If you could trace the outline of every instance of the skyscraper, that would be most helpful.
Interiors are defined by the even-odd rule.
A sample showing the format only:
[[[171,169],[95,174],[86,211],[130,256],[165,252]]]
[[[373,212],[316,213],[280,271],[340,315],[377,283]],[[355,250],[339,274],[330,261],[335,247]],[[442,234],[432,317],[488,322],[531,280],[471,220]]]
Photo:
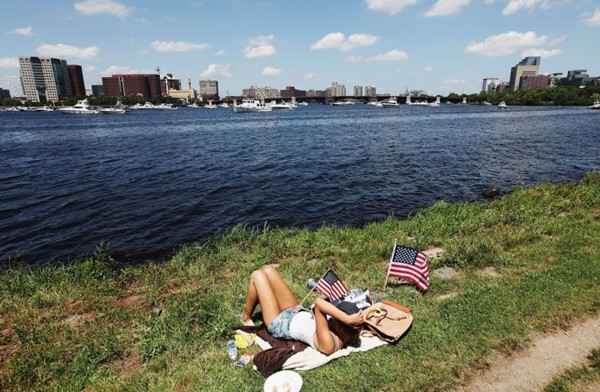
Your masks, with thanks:
[[[160,76],[157,74],[117,74],[110,77],[103,77],[102,79],[104,94],[106,96],[123,96],[153,98],[161,96]]]
[[[513,92],[519,90],[520,86],[521,77],[525,75],[530,76],[534,76],[538,74],[540,69],[541,61],[541,57],[525,57],[525,58],[518,63],[518,64],[511,68],[510,84],[510,88]]]
[[[372,86],[366,86],[365,89],[364,94],[365,92],[365,96],[370,97],[374,97],[377,95],[376,88]]]
[[[21,81],[23,92],[28,100],[35,102],[42,102],[46,101],[55,102],[73,95],[71,85],[67,63],[65,60],[55,58],[21,57],[19,61]]]
[[[72,95],[76,97],[86,97],[86,92],[85,85],[82,71],[82,67],[79,65],[68,65],[68,69],[69,77],[72,89]]]
[[[485,78],[483,79],[482,88],[482,92],[495,92],[496,88],[500,82],[501,81],[497,78]]]
[[[364,93],[364,91],[363,86],[357,86],[359,85],[355,86],[354,85],[353,94],[356,97],[362,97]]]
[[[331,86],[327,89],[327,95],[330,97],[342,97],[346,96],[346,87],[336,82],[333,82]]]

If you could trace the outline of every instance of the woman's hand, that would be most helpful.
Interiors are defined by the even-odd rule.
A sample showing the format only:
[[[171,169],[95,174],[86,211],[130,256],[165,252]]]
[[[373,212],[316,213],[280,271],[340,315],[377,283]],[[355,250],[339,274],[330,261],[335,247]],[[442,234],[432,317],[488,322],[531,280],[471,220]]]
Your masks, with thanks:
[[[359,326],[363,324],[364,322],[363,318],[360,312],[359,313],[355,313],[351,315],[348,315],[344,321],[347,325],[354,326]]]

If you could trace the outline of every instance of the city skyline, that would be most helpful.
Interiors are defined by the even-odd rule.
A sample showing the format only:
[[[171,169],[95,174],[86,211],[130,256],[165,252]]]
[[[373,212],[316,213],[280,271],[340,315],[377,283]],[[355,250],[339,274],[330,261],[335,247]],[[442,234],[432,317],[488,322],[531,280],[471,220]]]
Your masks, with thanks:
[[[324,89],[335,80],[350,89],[354,86],[377,86],[379,92],[397,93],[406,89],[422,89],[436,95],[451,92],[479,92],[483,77],[495,77],[508,82],[510,67],[526,54],[543,56],[542,74],[582,68],[598,75],[600,57],[593,39],[600,31],[600,2],[595,0],[569,1],[534,0],[526,2],[511,0],[370,0],[334,1],[324,4],[308,1],[301,4],[282,4],[271,1],[249,2],[230,0],[212,4],[205,1],[184,1],[175,7],[130,0],[84,0],[54,2],[53,6],[32,1],[7,1],[0,5],[3,38],[0,47],[0,87],[9,88],[14,95],[21,95],[18,73],[18,56],[48,56],[64,58],[71,64],[82,64],[86,86],[100,84],[103,76],[136,71],[151,72],[157,67],[183,81],[191,78],[195,87],[200,79],[218,79],[221,93],[237,94],[250,85],[272,86],[281,89],[290,84],[302,89]]]

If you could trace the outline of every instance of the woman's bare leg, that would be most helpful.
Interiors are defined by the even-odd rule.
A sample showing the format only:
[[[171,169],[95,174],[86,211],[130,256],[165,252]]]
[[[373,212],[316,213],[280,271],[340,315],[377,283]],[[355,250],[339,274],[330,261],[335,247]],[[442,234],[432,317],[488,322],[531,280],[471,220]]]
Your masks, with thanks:
[[[262,312],[263,320],[268,326],[280,312],[280,308],[274,291],[265,272],[261,270],[256,270],[251,275],[247,299],[242,318],[245,320],[249,320],[257,304],[260,304]]]
[[[266,275],[277,300],[280,310],[281,311],[299,305],[299,300],[291,290],[285,281],[279,273],[274,267],[270,266],[266,266],[262,268],[262,269]]]

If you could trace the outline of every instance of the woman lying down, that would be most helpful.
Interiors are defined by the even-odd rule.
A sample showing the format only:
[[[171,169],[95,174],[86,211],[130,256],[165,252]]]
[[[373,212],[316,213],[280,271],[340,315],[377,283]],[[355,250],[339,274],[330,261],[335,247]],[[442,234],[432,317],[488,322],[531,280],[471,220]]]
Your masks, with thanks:
[[[268,332],[276,338],[302,341],[303,342],[324,354],[329,355],[348,346],[358,347],[360,343],[360,326],[364,323],[361,315],[357,313],[351,315],[347,314],[330,303],[320,298],[314,302],[313,312],[300,306],[298,299],[290,289],[277,270],[271,266],[266,266],[251,273],[251,275],[246,304],[242,316],[242,322],[246,325],[253,325],[251,317],[256,306],[260,304],[264,323],[267,327]],[[332,316],[328,321],[326,315]]]

